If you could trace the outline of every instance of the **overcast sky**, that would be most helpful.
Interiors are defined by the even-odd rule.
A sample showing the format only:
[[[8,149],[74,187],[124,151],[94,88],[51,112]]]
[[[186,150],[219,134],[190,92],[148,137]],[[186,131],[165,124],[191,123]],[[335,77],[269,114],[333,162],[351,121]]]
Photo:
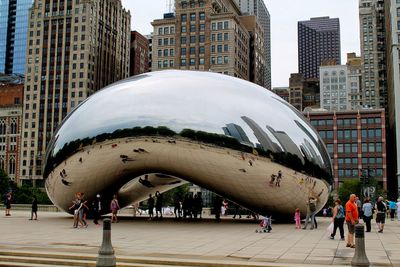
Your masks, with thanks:
[[[297,58],[297,21],[303,20],[307,20],[312,17],[328,16],[340,19],[341,35],[341,48],[342,64],[346,63],[346,53],[351,52],[360,53],[358,10],[358,0],[265,0],[266,5],[271,15],[272,71],[272,83],[273,87],[282,86],[288,86],[288,81],[290,74],[298,71]],[[150,22],[156,19],[162,18],[163,14],[167,11],[167,2],[174,0],[122,0],[123,5],[131,11],[132,19],[132,29],[138,31],[143,34],[148,34],[153,31]]]

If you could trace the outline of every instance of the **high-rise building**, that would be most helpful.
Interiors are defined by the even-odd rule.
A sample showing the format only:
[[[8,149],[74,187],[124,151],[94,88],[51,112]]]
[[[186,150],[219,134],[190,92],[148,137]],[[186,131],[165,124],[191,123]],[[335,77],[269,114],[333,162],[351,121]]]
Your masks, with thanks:
[[[362,62],[361,58],[354,53],[347,53],[347,72],[348,88],[349,94],[348,98],[349,104],[349,108],[353,110],[358,109],[363,106],[362,105]]]
[[[352,179],[362,180],[365,178],[364,182],[368,182],[366,178],[375,178],[382,186],[384,190],[388,190],[388,182],[385,129],[385,113],[384,109],[364,109],[366,110],[342,111],[334,111],[328,112],[324,111],[312,110],[304,113],[311,123],[316,129],[326,145],[328,151],[332,160],[334,181],[334,188],[338,188],[339,184],[347,180]]]
[[[348,100],[349,93],[347,77],[347,65],[328,65],[326,66],[320,66],[320,99],[321,107],[329,111],[338,110],[349,110],[349,98]]]
[[[152,43],[153,39],[152,34],[151,34],[144,36],[147,38],[149,46],[148,49],[148,71],[151,72],[152,70],[152,55],[153,45]]]
[[[25,63],[27,44],[27,32],[28,26],[29,10],[32,6],[33,0],[4,0],[0,2],[0,73],[10,74],[12,73],[25,74]]]
[[[319,78],[319,68],[324,60],[328,60],[332,59],[336,60],[336,64],[340,65],[341,60],[340,29],[339,18],[318,17],[305,21],[298,21],[298,59],[299,73],[303,74],[305,79],[314,78]]]
[[[319,107],[320,103],[320,95],[319,80],[315,78],[305,79],[304,78],[303,74],[297,73],[292,73],[289,79],[289,103],[293,105],[294,107],[300,111],[302,111],[307,107]]]
[[[264,55],[265,60],[264,69],[264,87],[270,90],[272,89],[271,82],[271,39],[270,18],[270,14],[263,0],[235,0],[238,4],[240,9],[243,14],[256,15],[258,23],[262,26],[263,31]]]
[[[130,64],[130,74],[131,76],[141,74],[149,71],[149,42],[147,38],[136,31],[132,31],[131,34],[131,41]]]
[[[152,24],[154,28],[153,37],[152,71],[167,69],[181,69],[211,71],[226,74],[248,80],[252,77],[259,77],[258,73],[262,72],[263,64],[250,64],[256,54],[250,51],[250,44],[254,45],[253,50],[258,51],[257,55],[263,57],[261,46],[261,27],[253,23],[246,23],[250,16],[242,16],[238,6],[234,0],[205,0],[203,1],[175,1],[175,13],[166,13],[163,19],[154,20]],[[256,40],[252,43],[252,36],[257,36]],[[259,81],[253,81],[263,86],[264,84]],[[258,75],[250,75],[254,72]]]
[[[374,108],[387,108],[387,94],[386,71],[386,56],[385,33],[384,4],[384,0],[359,0],[360,37],[361,43],[362,73],[363,82],[362,99],[363,105]]]
[[[388,97],[388,105],[387,109],[388,117],[388,152],[388,164],[389,172],[393,178],[397,176],[397,179],[392,179],[388,181],[391,188],[396,188],[395,192],[390,192],[392,196],[400,196],[400,51],[400,45],[399,41],[400,31],[399,25],[400,17],[400,5],[399,1],[391,0],[387,0],[385,3],[385,11],[387,51],[387,75]]]
[[[29,21],[28,38],[29,50],[27,54],[26,74],[24,92],[24,118],[22,152],[21,179],[41,179],[41,167],[45,152],[53,133],[66,115],[90,95],[109,84],[129,76],[130,34],[130,12],[125,10],[122,6],[121,1],[101,0],[84,1],[80,0],[51,1],[45,0],[37,0],[29,12]]]
[[[23,90],[23,84],[0,84],[0,168],[10,177],[12,181],[19,182],[19,168],[21,141],[22,110]]]
[[[274,93],[289,103],[289,87],[274,87],[272,90]]]

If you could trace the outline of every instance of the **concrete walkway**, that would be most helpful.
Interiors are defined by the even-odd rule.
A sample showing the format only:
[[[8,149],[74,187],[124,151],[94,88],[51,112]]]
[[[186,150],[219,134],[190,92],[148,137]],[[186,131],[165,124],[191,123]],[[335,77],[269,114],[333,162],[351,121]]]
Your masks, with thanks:
[[[186,259],[239,261],[248,262],[269,262],[293,264],[319,265],[349,265],[354,253],[354,249],[346,248],[345,241],[340,241],[338,233],[335,240],[330,240],[325,230],[329,223],[328,219],[319,218],[318,230],[296,230],[292,224],[275,224],[271,233],[255,233],[258,223],[240,220],[226,219],[220,224],[210,220],[205,220],[198,222],[176,222],[170,219],[162,221],[148,221],[141,218],[128,217],[112,225],[112,242],[117,256],[141,256]],[[0,249],[61,252],[97,254],[102,238],[102,228],[94,226],[91,221],[88,228],[72,229],[72,217],[62,213],[39,213],[39,221],[29,221],[30,211],[12,211],[12,216],[8,217],[0,214]],[[400,222],[389,220],[382,235],[375,230],[371,233],[366,233],[366,244],[367,254],[372,266],[400,266]]]

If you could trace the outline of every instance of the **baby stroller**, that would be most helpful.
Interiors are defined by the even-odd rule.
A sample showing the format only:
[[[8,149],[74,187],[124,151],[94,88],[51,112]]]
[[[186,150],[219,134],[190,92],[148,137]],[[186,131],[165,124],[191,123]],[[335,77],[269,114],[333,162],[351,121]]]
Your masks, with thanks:
[[[271,217],[265,216],[260,222],[259,226],[260,227],[255,230],[256,233],[268,233],[272,230],[271,223]]]

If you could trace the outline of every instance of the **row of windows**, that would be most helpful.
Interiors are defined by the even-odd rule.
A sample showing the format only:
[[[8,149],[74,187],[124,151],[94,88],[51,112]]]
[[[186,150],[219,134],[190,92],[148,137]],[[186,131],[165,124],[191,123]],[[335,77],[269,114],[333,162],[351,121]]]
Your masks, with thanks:
[[[357,169],[339,169],[338,172],[338,176],[343,178],[344,177],[349,177],[347,178],[354,177],[360,177],[360,171]],[[383,169],[376,169],[371,172],[370,173],[371,176],[381,178],[383,175]]]
[[[180,64],[181,66],[185,66],[189,63],[190,66],[195,66],[196,64],[196,60],[195,58],[191,58],[188,60],[187,60],[183,58],[180,60]],[[200,65],[204,65],[205,63],[205,62],[204,58],[199,58],[198,63]]]
[[[196,37],[198,36],[191,36],[188,38],[186,36],[182,36],[181,39],[181,45],[183,44],[187,44],[188,39],[189,39],[190,43],[196,43],[197,38]],[[205,41],[205,35],[199,35],[198,37],[198,41],[201,43],[204,43]]]
[[[314,126],[326,126],[333,125],[333,120],[329,119],[327,120],[323,119],[325,120],[311,120],[311,124]],[[336,122],[337,125],[347,125],[345,126],[352,125],[356,125],[357,123],[357,119],[353,118],[355,119],[337,119]],[[362,118],[361,121],[362,124],[380,124],[381,122],[381,118],[377,117],[378,118]]]
[[[229,29],[229,22],[227,21],[223,21],[225,22],[216,22],[218,23],[214,22],[212,24],[212,29],[213,31],[216,30]]]
[[[206,24],[203,23],[199,24],[198,30],[201,32],[204,32],[205,30],[205,25]],[[191,24],[189,28],[189,31],[192,32],[196,32],[196,26],[195,24]],[[186,33],[188,29],[187,28],[186,26],[181,26],[181,33]]]
[[[6,121],[4,119],[0,119],[0,135],[12,134],[16,134],[18,133],[17,120],[16,118],[11,118],[11,122],[9,126],[9,132],[7,132],[7,128]]]
[[[368,158],[364,157],[363,159],[362,157],[362,164],[382,164],[383,162],[383,158],[381,157],[372,157]],[[358,163],[358,158],[356,157],[352,157],[354,158],[338,158],[338,163],[339,165],[344,164],[352,164],[357,165]]]
[[[173,38],[159,38],[158,40],[158,44],[159,46],[166,45],[164,46],[170,45],[174,45],[175,43],[175,39]]]
[[[175,34],[175,27],[173,26],[169,27],[160,27],[158,30],[158,35],[162,35],[165,34],[163,35],[170,34]]]
[[[211,36],[211,40],[214,41],[228,41],[229,39],[229,33],[220,33],[216,34],[212,34]]]
[[[189,18],[190,16],[190,21],[196,21],[196,17],[197,17],[196,13],[190,13]],[[200,20],[205,20],[205,12],[199,12],[198,16]],[[187,21],[188,15],[186,14],[181,14],[181,22],[185,22]]]
[[[197,1],[190,1],[190,5],[189,6],[187,1],[181,1],[181,5],[183,9],[190,7],[190,8],[194,8],[196,7],[196,3]],[[198,8],[199,7],[204,7],[205,5],[204,1],[198,1]]]

